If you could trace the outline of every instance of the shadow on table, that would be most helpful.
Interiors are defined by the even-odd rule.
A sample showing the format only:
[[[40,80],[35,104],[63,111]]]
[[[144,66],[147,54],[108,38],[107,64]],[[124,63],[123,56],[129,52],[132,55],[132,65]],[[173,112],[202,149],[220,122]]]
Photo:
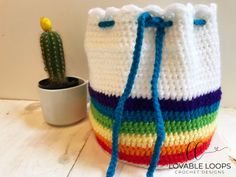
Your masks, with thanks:
[[[72,177],[80,176],[87,177],[102,177],[106,176],[106,173],[108,165],[110,161],[110,154],[109,154],[100,147],[95,137],[94,133],[91,133],[86,144],[81,153],[76,163],[69,176]],[[115,176],[124,177],[142,177],[146,176],[147,169],[145,168],[136,166],[119,161],[117,167],[116,171]],[[160,169],[160,171],[169,171],[165,169],[164,169]]]
[[[54,126],[49,124],[44,120],[42,112],[40,105],[40,102],[33,102],[35,103],[30,103],[30,104],[24,107],[24,109],[20,111],[19,115],[27,125],[28,126],[32,128],[42,129],[57,128],[61,128],[65,129],[70,128],[74,126],[76,126],[86,120],[86,118],[79,121],[74,124],[66,126]]]

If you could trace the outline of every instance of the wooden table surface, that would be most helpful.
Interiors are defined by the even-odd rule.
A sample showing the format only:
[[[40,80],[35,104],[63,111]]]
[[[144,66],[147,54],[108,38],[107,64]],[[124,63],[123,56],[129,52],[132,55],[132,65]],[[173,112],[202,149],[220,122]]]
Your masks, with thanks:
[[[54,127],[47,124],[43,118],[39,102],[35,101],[0,100],[0,177],[105,177],[106,171],[110,158],[107,153],[100,148],[96,141],[88,119],[85,119],[76,125],[65,127]],[[213,175],[209,173],[214,173],[214,177],[219,176],[236,177],[236,163],[231,157],[236,158],[236,110],[232,109],[221,109],[218,116],[218,129],[207,152],[217,151],[213,153],[207,153],[199,160],[195,164],[203,163],[206,165],[220,163],[230,163],[230,169],[205,169],[201,170],[193,169],[177,169],[157,170],[154,176],[171,176],[175,177],[182,176],[203,176],[205,177]],[[145,177],[146,169],[129,165],[119,162],[117,168],[116,177]]]

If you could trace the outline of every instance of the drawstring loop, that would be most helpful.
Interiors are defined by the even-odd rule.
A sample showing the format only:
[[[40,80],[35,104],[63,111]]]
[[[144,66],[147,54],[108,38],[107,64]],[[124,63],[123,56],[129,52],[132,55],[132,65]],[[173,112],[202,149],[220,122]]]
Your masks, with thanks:
[[[148,12],[144,12],[138,17],[138,21],[137,34],[135,46],[133,54],[133,58],[130,70],[125,88],[122,95],[118,101],[114,114],[114,121],[112,131],[112,150],[110,163],[107,172],[106,177],[113,177],[115,172],[118,157],[119,139],[119,132],[123,118],[124,107],[125,103],[131,92],[138,69],[140,61],[141,52],[143,41],[144,35],[144,31],[145,27],[151,27],[156,28],[155,49],[156,49],[155,53],[155,57],[154,68],[151,83],[151,88],[153,101],[154,111],[154,116],[156,127],[156,132],[157,136],[149,168],[146,177],[153,177],[153,173],[157,165],[160,155],[160,150],[163,142],[165,138],[164,121],[163,120],[159,102],[158,97],[158,81],[160,70],[160,66],[162,57],[162,53],[163,43],[165,32],[165,28],[172,25],[172,21],[165,21],[159,17],[152,17]]]

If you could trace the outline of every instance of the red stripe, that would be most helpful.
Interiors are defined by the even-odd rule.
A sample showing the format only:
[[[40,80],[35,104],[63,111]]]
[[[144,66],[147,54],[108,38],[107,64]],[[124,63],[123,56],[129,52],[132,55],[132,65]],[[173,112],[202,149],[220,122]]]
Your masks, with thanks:
[[[188,158],[186,153],[175,154],[171,155],[164,155],[160,156],[160,161],[159,159],[158,165],[167,165],[171,164],[182,163],[195,158],[194,153],[194,149],[189,151],[188,152]],[[122,160],[137,164],[148,165],[149,165],[151,157],[152,156],[146,156],[128,155],[124,153],[120,152],[119,153],[119,159]],[[196,155],[197,157],[203,153],[209,146],[211,141],[211,137],[209,140],[209,141],[199,144],[196,149]],[[96,136],[96,138],[98,142],[102,147],[105,150],[109,153],[111,154],[111,148],[109,147]]]

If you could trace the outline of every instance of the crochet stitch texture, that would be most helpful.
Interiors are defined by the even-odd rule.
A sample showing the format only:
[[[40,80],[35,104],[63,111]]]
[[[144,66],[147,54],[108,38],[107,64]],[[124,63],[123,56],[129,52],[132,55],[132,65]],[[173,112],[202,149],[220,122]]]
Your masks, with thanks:
[[[155,158],[160,166],[188,161],[201,154],[207,149],[215,130],[215,120],[221,97],[220,82],[220,63],[219,44],[216,15],[216,6],[174,4],[163,10],[156,6],[151,6],[141,9],[133,5],[125,6],[120,9],[109,8],[105,11],[99,8],[90,10],[85,42],[85,47],[88,59],[89,67],[91,106],[89,117],[98,142],[103,148],[114,156],[111,161],[112,167],[107,176],[113,176],[116,156],[120,159],[128,162],[148,166],[154,153],[155,154],[154,163],[150,165],[147,176],[151,176],[156,165]],[[131,72],[135,46],[138,33],[138,17],[147,12],[154,18],[159,16],[165,21],[171,21],[173,25],[165,29],[165,34],[161,48],[162,52],[156,50],[159,39],[155,38],[158,33],[158,29],[151,27],[144,28],[140,58],[134,80],[129,93],[125,91],[128,77]],[[161,142],[160,151],[153,153],[156,141],[160,135],[158,128],[160,122],[155,115],[160,110],[165,136]],[[153,82],[153,76],[155,72],[155,58],[161,53],[160,73]],[[195,146],[199,142],[196,153]],[[125,100],[121,98],[126,93]],[[118,119],[118,124],[113,126]],[[116,115],[120,114],[119,120]]]

